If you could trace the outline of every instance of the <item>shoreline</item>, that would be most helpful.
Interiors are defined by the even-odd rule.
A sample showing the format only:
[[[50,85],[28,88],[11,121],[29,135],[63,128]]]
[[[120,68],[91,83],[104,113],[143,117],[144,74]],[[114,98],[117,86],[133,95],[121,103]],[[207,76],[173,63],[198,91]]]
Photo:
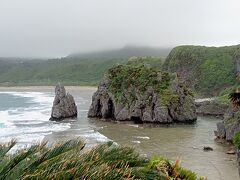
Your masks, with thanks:
[[[0,91],[7,91],[11,90],[18,91],[28,91],[26,90],[35,91],[53,91],[54,93],[55,86],[0,86]],[[63,86],[65,87],[67,91],[86,90],[96,90],[97,88],[97,86]]]

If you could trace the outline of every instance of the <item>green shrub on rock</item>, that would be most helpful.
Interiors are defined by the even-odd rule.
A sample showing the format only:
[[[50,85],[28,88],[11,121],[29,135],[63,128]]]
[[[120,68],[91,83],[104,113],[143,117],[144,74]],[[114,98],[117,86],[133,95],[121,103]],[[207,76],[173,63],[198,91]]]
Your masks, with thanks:
[[[240,149],[240,131],[238,131],[235,135],[233,141],[233,142],[238,149]]]

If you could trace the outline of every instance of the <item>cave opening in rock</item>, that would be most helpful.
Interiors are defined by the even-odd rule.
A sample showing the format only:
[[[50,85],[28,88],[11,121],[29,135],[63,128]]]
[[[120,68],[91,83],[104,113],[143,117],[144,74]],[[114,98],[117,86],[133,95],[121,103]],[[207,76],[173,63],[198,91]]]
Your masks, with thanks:
[[[155,103],[152,104],[152,109],[151,114],[152,112],[151,116],[152,114],[152,120],[154,117],[154,113],[155,107]]]
[[[98,99],[97,106],[97,117],[101,117],[100,118],[102,117],[101,108],[102,110],[102,105],[100,99]]]
[[[115,110],[113,102],[110,98],[108,101],[108,118],[115,118],[114,111],[115,113]]]
[[[137,116],[133,116],[129,119],[132,121],[136,124],[143,124],[143,122],[141,118]]]

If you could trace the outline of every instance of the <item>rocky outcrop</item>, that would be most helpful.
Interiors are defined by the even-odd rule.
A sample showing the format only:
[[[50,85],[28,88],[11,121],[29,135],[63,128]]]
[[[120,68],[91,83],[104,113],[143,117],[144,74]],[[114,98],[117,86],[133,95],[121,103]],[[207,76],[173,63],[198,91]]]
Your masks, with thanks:
[[[200,102],[196,101],[195,103],[196,107],[196,113],[199,115],[207,115],[212,116],[223,117],[226,112],[227,112],[228,106],[229,105],[221,103],[216,100],[212,100],[208,101],[204,101]]]
[[[55,87],[55,98],[53,104],[51,116],[50,120],[54,120],[58,121],[67,118],[72,118],[77,117],[77,107],[74,100],[73,96],[71,94],[67,93],[66,92],[65,87],[59,84]]]
[[[229,107],[229,108],[225,114],[224,116],[224,120],[221,122],[217,123],[217,131],[214,131],[216,137],[222,139],[226,139],[224,140],[228,141],[232,142],[234,136],[236,132],[238,132],[240,129],[240,112],[239,110],[232,107]]]
[[[237,162],[239,175],[240,177],[240,150],[237,150],[236,157],[237,155]]]
[[[98,90],[94,94],[92,98],[92,103],[88,113],[88,117],[105,118],[103,119],[109,118],[120,121],[129,120],[134,121],[138,123],[142,123],[146,122],[151,123],[168,123],[179,122],[188,123],[193,122],[197,119],[195,106],[193,98],[189,90],[175,78],[175,80],[170,80],[170,74],[156,71],[151,68],[143,67],[134,67],[121,65],[115,68],[110,69],[98,86]],[[151,79],[147,79],[147,77],[151,77]]]
[[[194,46],[180,46],[173,48],[169,54],[164,62],[163,67],[164,70],[172,73],[176,72],[182,80],[187,86],[192,88],[198,93],[202,95],[209,96],[217,96],[223,90],[228,86],[232,86],[231,82],[235,82],[235,74],[240,72],[240,45],[232,46],[216,47]],[[234,66],[234,71],[232,70]]]

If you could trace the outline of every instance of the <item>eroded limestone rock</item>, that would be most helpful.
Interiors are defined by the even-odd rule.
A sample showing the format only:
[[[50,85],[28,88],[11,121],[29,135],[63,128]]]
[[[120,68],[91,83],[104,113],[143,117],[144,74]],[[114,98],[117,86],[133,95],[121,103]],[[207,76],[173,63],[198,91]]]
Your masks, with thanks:
[[[134,89],[131,84],[126,88],[122,88],[121,100],[118,99],[118,94],[111,91],[110,85],[112,87],[111,80],[109,74],[107,74],[100,83],[97,90],[94,94],[92,98],[92,103],[88,113],[88,117],[92,117],[101,118],[107,119],[108,118],[120,121],[131,120],[140,123],[148,122],[151,123],[169,123],[178,122],[189,123],[194,122],[197,118],[195,105],[194,100],[192,96],[186,87],[184,87],[177,79],[169,81],[169,87],[167,87],[168,93],[162,93],[156,92],[154,88],[146,83],[146,90],[141,92],[140,90],[136,89],[137,87]],[[161,77],[161,72],[159,72],[156,83],[161,83],[163,77]]]
[[[51,116],[50,120],[55,120],[57,121],[62,120],[66,118],[72,118],[77,117],[77,107],[74,100],[73,96],[71,95],[72,94],[66,93],[65,87],[59,84],[55,86],[55,98],[53,104]]]

